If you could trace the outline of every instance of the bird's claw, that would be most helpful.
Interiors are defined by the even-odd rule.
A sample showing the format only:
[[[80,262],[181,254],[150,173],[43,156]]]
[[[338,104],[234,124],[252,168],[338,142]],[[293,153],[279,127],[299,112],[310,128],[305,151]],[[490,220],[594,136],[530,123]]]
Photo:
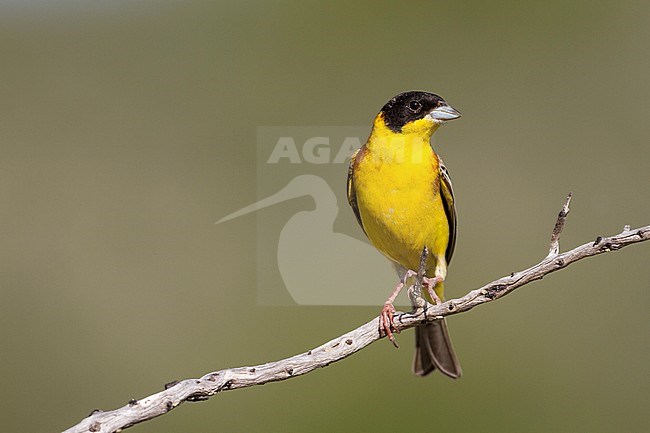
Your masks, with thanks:
[[[393,332],[398,333],[400,332],[395,326],[393,317],[396,311],[393,304],[387,302],[383,307],[379,319],[379,331],[380,335],[384,335],[388,337],[392,344],[397,348],[400,348],[396,342]]]
[[[442,301],[436,293],[434,289],[437,284],[443,281],[443,278],[437,276],[433,278],[429,278],[425,277],[423,279],[423,284],[427,290],[431,298],[436,305],[441,305]]]

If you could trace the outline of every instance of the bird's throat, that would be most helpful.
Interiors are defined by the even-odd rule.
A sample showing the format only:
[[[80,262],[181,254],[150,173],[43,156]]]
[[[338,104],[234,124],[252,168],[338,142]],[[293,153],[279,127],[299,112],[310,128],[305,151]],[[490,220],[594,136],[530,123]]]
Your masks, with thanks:
[[[430,144],[430,140],[432,135],[439,126],[423,119],[419,125],[408,125],[408,131],[406,126],[401,133],[397,133],[389,129],[385,124],[380,116],[375,123],[373,129],[366,145],[369,155],[379,163],[418,165],[423,164],[429,167],[432,162],[437,165],[437,160]]]

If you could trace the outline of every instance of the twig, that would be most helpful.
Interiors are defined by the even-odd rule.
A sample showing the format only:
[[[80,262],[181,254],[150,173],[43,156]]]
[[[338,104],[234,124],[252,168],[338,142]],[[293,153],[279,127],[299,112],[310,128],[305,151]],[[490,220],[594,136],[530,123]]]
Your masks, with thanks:
[[[209,373],[198,379],[188,379],[166,385],[165,390],[139,400],[132,400],[121,408],[104,412],[96,410],[78,424],[68,429],[64,433],[93,432],[115,432],[166,413],[186,401],[202,401],[222,391],[243,388],[297,377],[345,358],[383,337],[378,334],[378,317],[359,327],[316,348],[289,358],[256,366],[232,368]],[[628,245],[650,240],[650,225],[632,230],[627,225],[622,233],[608,237],[599,237],[593,242],[589,242],[564,253],[559,254],[559,238],[569,210],[570,193],[553,229],[549,255],[541,262],[527,269],[496,280],[457,299],[453,299],[438,305],[428,304],[410,313],[396,312],[395,325],[400,331],[450,315],[468,311],[475,307],[505,296],[520,287],[587,257],[618,250]],[[426,251],[422,253],[426,260]]]
[[[412,306],[416,309],[424,308],[426,306],[427,302],[423,297],[421,293],[422,285],[426,270],[426,262],[428,255],[428,248],[426,245],[421,252],[420,262],[416,278],[415,284],[409,287],[408,292],[408,296],[411,302]]]
[[[564,205],[558,215],[554,228],[552,232],[550,244],[548,257],[555,256],[559,254],[559,239],[565,224],[568,215],[570,211],[569,207],[572,197],[572,192],[570,192],[567,197],[565,201]]]

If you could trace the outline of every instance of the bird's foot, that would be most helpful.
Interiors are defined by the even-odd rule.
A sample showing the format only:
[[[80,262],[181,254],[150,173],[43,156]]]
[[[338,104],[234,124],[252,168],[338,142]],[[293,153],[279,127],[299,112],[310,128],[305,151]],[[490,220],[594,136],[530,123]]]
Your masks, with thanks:
[[[436,305],[442,304],[442,301],[436,293],[434,289],[437,284],[443,281],[442,277],[437,276],[433,278],[423,277],[423,285]]]
[[[393,345],[397,348],[400,348],[396,342],[393,332],[400,333],[395,326],[393,317],[396,311],[392,302],[386,302],[383,307],[379,317],[379,331],[380,335],[386,335]]]

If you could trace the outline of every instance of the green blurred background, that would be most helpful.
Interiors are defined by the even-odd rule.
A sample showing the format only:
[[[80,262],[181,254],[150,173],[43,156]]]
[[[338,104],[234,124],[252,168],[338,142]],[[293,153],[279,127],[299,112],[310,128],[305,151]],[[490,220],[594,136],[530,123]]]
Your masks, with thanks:
[[[573,209],[561,242],[564,249],[634,226],[650,224],[649,176],[650,106],[650,4],[642,2],[471,2],[367,3],[154,1],[15,1],[0,5],[0,99],[0,325],[1,422],[4,431],[55,432],[77,423],[94,408],[111,409],[162,389],[163,383],[228,367],[261,363],[304,351],[361,324],[378,313],[376,307],[258,307],[253,257],[257,226],[253,215],[219,227],[213,221],[256,200],[256,126],[261,125],[367,125],[386,100],[402,90],[435,90],[463,112],[464,118],[438,132],[437,145],[453,175],[460,219],[459,238],[447,286],[449,295],[457,296],[501,276],[536,263],[545,255],[552,225],[567,191],[574,191]],[[186,404],[167,415],[132,428],[134,432],[279,431],[299,432],[404,431],[491,432],[641,432],[650,430],[647,299],[650,282],[650,245],[644,244],[587,260],[526,287],[503,300],[450,319],[449,324],[466,375],[456,382],[437,375],[422,379],[410,375],[412,332],[399,335],[400,351],[383,341],[338,364],[288,382],[224,393],[204,403]],[[347,204],[342,202],[335,229],[362,238]],[[284,207],[264,210],[268,216],[311,208],[309,199],[298,199]],[[334,189],[343,192],[345,171]]]

